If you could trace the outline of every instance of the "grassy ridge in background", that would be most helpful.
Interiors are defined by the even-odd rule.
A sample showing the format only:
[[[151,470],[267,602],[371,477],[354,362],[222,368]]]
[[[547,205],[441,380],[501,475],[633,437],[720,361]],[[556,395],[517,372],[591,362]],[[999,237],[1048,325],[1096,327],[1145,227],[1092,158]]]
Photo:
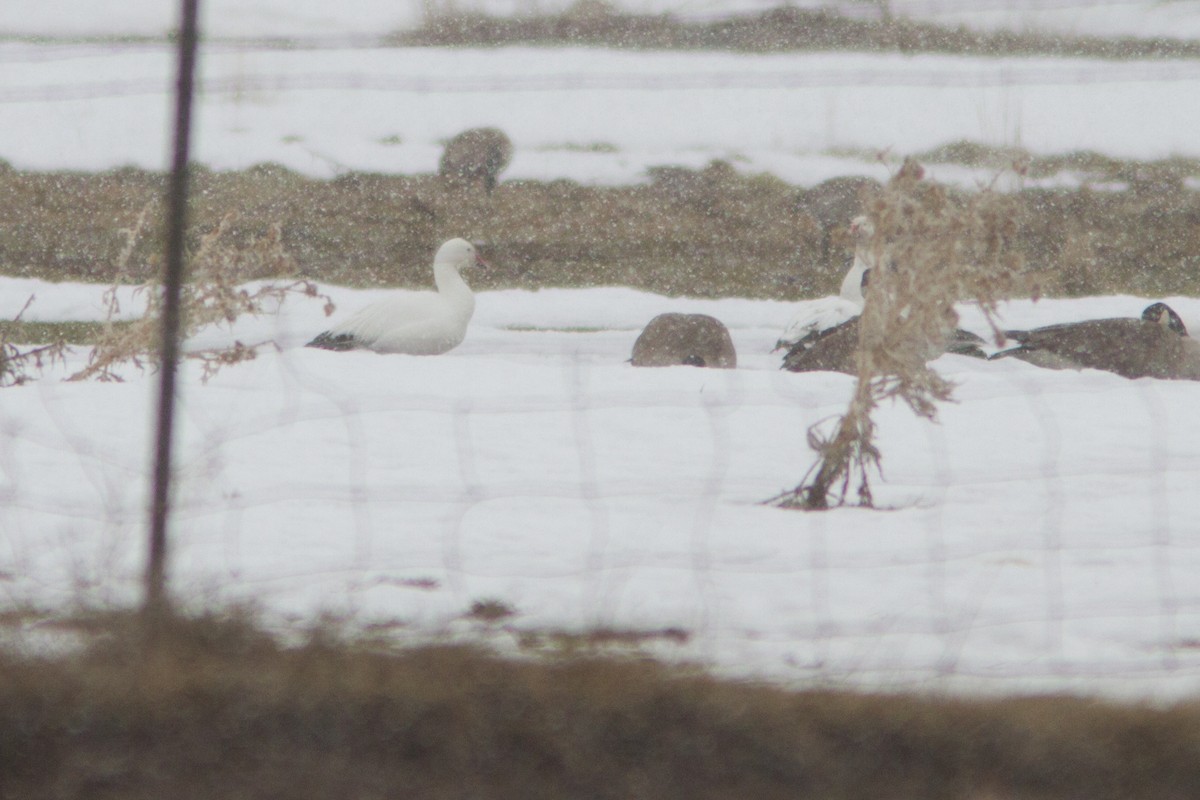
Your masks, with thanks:
[[[224,174],[197,167],[194,180],[193,243],[231,211],[237,214],[229,235],[244,238],[259,235],[276,221],[301,274],[323,282],[362,286],[426,286],[431,254],[440,241],[459,235],[482,240],[496,269],[475,278],[475,288],[622,285],[673,295],[794,299],[835,293],[848,250],[835,233],[829,246],[799,189],[769,175],[742,175],[718,161],[703,170],[664,169],[648,184],[619,187],[586,187],[569,181],[507,181],[490,196],[446,189],[434,178],[351,173],[331,180],[309,178],[271,164]],[[1147,296],[1200,295],[1200,193],[1185,188],[1183,178],[1197,173],[1193,162],[1113,162],[1084,155],[1032,162],[1029,174],[1055,166],[1083,167],[1126,186],[1125,190],[1039,189],[1017,193],[1018,251],[1025,256],[1031,285],[1052,296],[1129,293]],[[0,273],[56,280],[112,281],[122,241],[119,231],[132,225],[140,211],[163,195],[163,175],[125,167],[97,174],[61,172],[32,173],[0,168]],[[156,215],[129,264],[128,280],[144,280],[156,270],[162,232]],[[983,148],[962,144],[927,155],[933,160],[979,161]]]
[[[981,31],[901,18],[882,20],[853,19],[828,10],[783,7],[710,21],[685,21],[668,14],[631,14],[618,11],[601,0],[581,0],[560,14],[534,14],[503,17],[455,10],[435,14],[418,30],[395,33],[389,41],[400,46],[458,46],[561,45],[612,47],[630,49],[719,50],[746,52],[835,51],[930,53],[991,57],[1040,55],[1112,59],[1200,57],[1200,42],[1162,38],[1072,36],[1030,31]]]

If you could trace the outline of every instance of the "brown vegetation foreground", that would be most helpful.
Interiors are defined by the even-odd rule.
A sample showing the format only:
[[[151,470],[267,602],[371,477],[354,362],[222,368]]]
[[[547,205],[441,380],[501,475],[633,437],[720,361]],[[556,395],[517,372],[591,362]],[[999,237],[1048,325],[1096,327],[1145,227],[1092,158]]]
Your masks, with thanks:
[[[91,621],[86,635],[93,644],[74,654],[39,658],[0,653],[0,798],[335,798],[678,798],[992,800],[1190,798],[1200,797],[1200,706],[1191,703],[1160,709],[1054,697],[983,701],[779,689],[724,681],[630,659],[506,660],[467,647],[436,647],[389,652],[318,633],[305,645],[287,649],[242,619],[171,620],[153,641],[128,617]]]
[[[473,288],[622,285],[675,295],[794,299],[835,293],[844,268],[847,241],[820,229],[811,195],[769,175],[741,175],[728,165],[717,163],[703,170],[662,169],[648,185],[591,188],[570,182],[505,181],[491,194],[455,191],[431,176],[408,177],[353,173],[331,180],[311,179],[272,165],[221,174],[198,168],[194,179],[193,248],[231,212],[237,215],[227,231],[233,242],[246,242],[277,225],[301,277],[352,285],[426,286],[433,249],[453,235],[483,240],[495,270],[477,275]],[[1200,293],[1200,193],[1184,188],[1180,176],[1195,165],[1110,165],[1114,179],[1126,178],[1132,188],[1125,191],[1027,190],[1016,195],[1014,250],[1026,258],[1029,283],[1047,294],[1074,295],[1125,292],[1152,297]],[[134,168],[97,173],[24,173],[0,165],[0,274],[111,283],[117,276],[123,229],[131,228],[146,204],[162,196],[164,176]],[[156,273],[162,234],[156,213],[128,264],[125,280],[144,282]]]

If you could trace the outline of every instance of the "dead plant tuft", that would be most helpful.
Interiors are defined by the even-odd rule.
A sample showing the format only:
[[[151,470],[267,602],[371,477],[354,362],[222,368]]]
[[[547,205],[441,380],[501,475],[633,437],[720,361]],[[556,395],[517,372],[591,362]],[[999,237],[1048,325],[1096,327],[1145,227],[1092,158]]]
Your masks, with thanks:
[[[197,249],[188,257],[187,278],[181,289],[182,335],[185,339],[209,325],[232,325],[240,316],[274,313],[290,294],[324,298],[326,316],[334,310],[332,300],[308,280],[295,280],[282,284],[267,282],[250,289],[245,285],[249,280],[266,276],[285,276],[295,273],[295,261],[283,247],[281,227],[273,223],[264,235],[240,246],[231,240],[230,229],[237,215],[227,213],[215,228],[201,237]],[[104,327],[86,365],[67,380],[91,379],[119,381],[118,365],[131,364],[139,369],[158,365],[164,295],[158,279],[138,285],[133,294],[146,298],[146,314],[129,325],[117,326],[115,322],[121,310],[117,292],[122,278],[130,274],[130,260],[144,232],[151,206],[142,209],[132,228],[121,230],[125,242],[118,259],[117,281],[103,296],[108,309]],[[253,359],[268,342],[249,344],[238,341],[226,348],[188,350],[184,356],[202,363],[202,381],[207,381],[223,367]]]
[[[0,387],[20,385],[30,380],[30,370],[41,372],[47,365],[62,361],[67,342],[61,340],[27,349],[23,349],[9,340],[9,336],[5,329],[0,328]],[[12,321],[15,323],[20,322],[24,313],[34,301],[35,296],[31,295]]]
[[[475,600],[464,617],[484,623],[495,623],[515,616],[517,612],[508,604],[503,601],[494,599]]]
[[[773,499],[780,506],[820,510],[847,502],[854,481],[858,504],[872,507],[870,475],[879,470],[882,456],[875,444],[876,427],[871,414],[880,403],[888,399],[904,401],[917,415],[935,422],[938,403],[952,399],[953,384],[928,366],[927,362],[943,353],[959,322],[954,303],[967,300],[979,304],[999,344],[1003,338],[995,320],[996,306],[1016,288],[1021,261],[1012,247],[1017,231],[1014,199],[987,189],[963,199],[952,199],[941,185],[923,179],[923,169],[912,159],[907,160],[885,189],[866,209],[876,231],[869,246],[873,265],[865,306],[860,318],[856,387],[846,413],[837,420],[832,435],[825,435],[814,425],[807,439],[820,458],[799,486]]]

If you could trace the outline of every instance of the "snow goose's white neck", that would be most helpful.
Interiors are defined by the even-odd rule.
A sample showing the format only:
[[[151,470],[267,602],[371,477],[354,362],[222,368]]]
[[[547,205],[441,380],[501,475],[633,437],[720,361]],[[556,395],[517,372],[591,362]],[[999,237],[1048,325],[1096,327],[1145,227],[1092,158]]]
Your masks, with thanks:
[[[850,231],[856,245],[852,267],[847,273],[842,282],[839,293],[842,298],[862,306],[865,301],[862,289],[864,277],[873,264],[869,246],[874,233],[873,225],[866,216],[858,216],[851,222]]]
[[[474,298],[473,293],[460,274],[460,270],[477,264],[487,265],[476,251],[475,247],[464,239],[459,238],[447,241],[438,249],[433,266],[435,284],[441,297],[469,316],[474,307]]]

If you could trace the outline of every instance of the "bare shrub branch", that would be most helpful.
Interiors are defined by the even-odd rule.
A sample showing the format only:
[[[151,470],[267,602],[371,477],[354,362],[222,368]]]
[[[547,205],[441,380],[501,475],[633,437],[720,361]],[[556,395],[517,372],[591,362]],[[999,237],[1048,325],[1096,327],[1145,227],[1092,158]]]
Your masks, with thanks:
[[[252,239],[242,247],[230,241],[229,230],[236,216],[228,213],[215,229],[203,235],[195,252],[188,259],[188,278],[182,288],[183,334],[185,338],[212,324],[232,325],[240,316],[273,313],[289,294],[324,298],[326,316],[333,312],[333,302],[309,280],[294,280],[286,284],[265,283],[251,290],[243,285],[255,277],[291,275],[295,270],[295,262],[283,247],[280,225],[272,225],[264,236]],[[156,281],[137,285],[133,294],[146,297],[147,313],[129,325],[119,326],[114,324],[121,310],[116,284],[103,295],[107,308],[105,325],[85,367],[67,379],[122,380],[115,368],[126,363],[141,369],[159,364],[160,322],[164,299],[161,283]],[[267,342],[248,345],[237,340],[230,348],[187,351],[185,357],[203,363],[202,381],[206,381],[224,366],[252,359]],[[129,261],[139,238],[143,235],[150,206],[146,206],[131,229],[120,231],[126,239],[118,265],[118,276],[129,275]]]
[[[923,168],[910,159],[866,210],[875,227],[870,250],[874,266],[859,327],[857,384],[846,413],[837,420],[833,434],[822,434],[815,425],[809,432],[809,443],[819,458],[800,485],[770,501],[785,507],[821,509],[847,502],[854,482],[858,505],[872,506],[870,476],[879,471],[882,457],[874,442],[876,430],[871,414],[885,399],[904,401],[917,415],[936,422],[938,403],[952,399],[954,386],[926,363],[942,354],[959,323],[955,303],[966,300],[978,304],[998,343],[1004,340],[996,319],[997,305],[1016,288],[1020,259],[1011,249],[1017,230],[1015,201],[988,188],[964,198],[953,198],[943,187],[923,179]]]
[[[63,360],[66,347],[66,342],[60,340],[46,345],[23,349],[10,341],[8,332],[0,328],[0,387],[20,385],[31,379],[30,371],[40,372],[49,365]],[[18,324],[25,312],[35,300],[35,295],[30,295],[20,310],[11,321]]]

